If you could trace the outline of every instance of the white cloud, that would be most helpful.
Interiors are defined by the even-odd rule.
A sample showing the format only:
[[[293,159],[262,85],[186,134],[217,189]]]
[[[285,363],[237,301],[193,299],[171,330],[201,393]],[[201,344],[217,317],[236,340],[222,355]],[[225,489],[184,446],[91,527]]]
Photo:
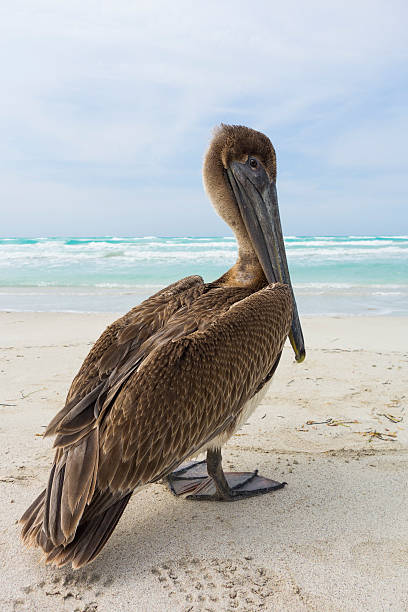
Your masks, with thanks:
[[[373,96],[408,58],[405,27],[408,10],[403,2],[287,2],[283,3],[230,1],[202,3],[157,1],[153,3],[72,1],[63,3],[38,0],[1,5],[0,28],[3,49],[0,113],[4,137],[0,143],[0,159],[11,163],[19,161],[14,170],[17,180],[27,180],[34,160],[42,181],[55,181],[49,174],[53,162],[105,168],[107,174],[133,176],[152,184],[172,172],[197,174],[211,125],[222,120],[244,122],[279,139],[277,145],[292,153],[303,155],[306,165],[315,156],[338,168],[359,163],[367,168],[376,168],[375,143],[381,141],[388,152],[389,166],[402,152],[400,125],[407,126],[403,114],[379,122],[375,117],[364,125],[343,129],[353,108],[376,103]],[[75,176],[68,171],[58,182],[58,199],[70,209]],[[133,198],[139,198],[138,186],[133,186]],[[43,194],[49,206],[52,191]],[[89,182],[90,195],[98,187]],[[177,190],[172,188],[171,195],[177,201]],[[184,197],[180,187],[179,199]]]

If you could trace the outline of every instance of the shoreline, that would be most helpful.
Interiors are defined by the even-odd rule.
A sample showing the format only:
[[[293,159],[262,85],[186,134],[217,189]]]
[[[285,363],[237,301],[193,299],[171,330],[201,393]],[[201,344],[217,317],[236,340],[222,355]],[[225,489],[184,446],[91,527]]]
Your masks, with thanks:
[[[232,504],[196,503],[173,497],[162,484],[149,485],[132,499],[113,536],[95,562],[80,571],[43,567],[38,551],[22,549],[17,520],[46,483],[52,455],[52,440],[41,438],[44,427],[63,404],[69,384],[99,333],[117,317],[115,313],[82,314],[78,313],[0,312],[0,407],[2,418],[0,429],[0,561],[5,581],[0,603],[3,610],[43,609],[48,610],[129,610],[137,601],[140,608],[155,611],[252,610],[325,611],[403,609],[408,608],[408,532],[406,472],[408,465],[408,355],[404,331],[407,318],[378,316],[302,317],[307,354],[304,364],[294,364],[292,351],[286,347],[269,392],[248,423],[225,445],[224,467],[239,470],[259,469],[261,474],[289,483],[282,491]],[[385,437],[372,436],[369,431],[376,431]],[[386,415],[403,419],[391,422]]]
[[[93,313],[116,312],[124,313],[166,286],[158,285],[123,287],[0,287],[0,312],[64,312]],[[344,288],[325,286],[298,287],[295,282],[294,290],[300,316],[408,316],[408,285],[376,286],[349,286]]]
[[[5,309],[0,309],[0,314],[40,314],[45,315],[47,314],[56,315],[60,314],[65,315],[96,315],[104,317],[111,316],[117,318],[122,316],[128,311],[101,311],[97,310],[93,311],[89,310],[85,311],[69,310],[39,310],[13,309],[7,308]],[[340,313],[336,314],[332,313],[320,313],[314,314],[304,313],[300,314],[301,320],[306,319],[311,319],[326,318],[333,319],[366,318],[373,319],[371,318],[400,319],[405,320],[408,316],[408,314],[397,314],[399,315],[376,313]]]

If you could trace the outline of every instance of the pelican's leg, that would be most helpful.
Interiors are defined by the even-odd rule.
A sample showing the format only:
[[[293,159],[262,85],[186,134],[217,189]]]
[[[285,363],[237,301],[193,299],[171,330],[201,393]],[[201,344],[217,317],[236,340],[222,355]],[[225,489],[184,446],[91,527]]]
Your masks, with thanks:
[[[191,499],[200,499],[202,494],[210,499],[213,499],[223,501],[230,501],[232,497],[232,489],[228,483],[222,467],[222,457],[220,448],[208,449],[207,454],[207,469],[209,476],[212,480],[207,483],[206,489],[210,486],[215,486],[215,492],[211,494],[201,491],[203,487],[199,487],[200,490],[196,490],[194,494],[188,497]],[[254,474],[246,475],[245,482],[252,478]]]

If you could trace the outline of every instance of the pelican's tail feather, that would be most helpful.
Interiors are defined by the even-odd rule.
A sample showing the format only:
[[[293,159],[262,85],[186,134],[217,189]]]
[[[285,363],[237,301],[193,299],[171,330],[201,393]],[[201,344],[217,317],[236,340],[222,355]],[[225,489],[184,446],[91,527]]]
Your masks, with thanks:
[[[132,494],[131,492],[123,497],[114,499],[109,492],[101,493],[95,497],[85,511],[71,542],[66,545],[55,545],[50,537],[46,535],[43,526],[45,490],[40,495],[27,510],[20,520],[22,524],[22,540],[27,547],[36,546],[44,550],[46,563],[62,566],[70,562],[73,568],[77,569],[92,561],[100,552],[114,530]]]

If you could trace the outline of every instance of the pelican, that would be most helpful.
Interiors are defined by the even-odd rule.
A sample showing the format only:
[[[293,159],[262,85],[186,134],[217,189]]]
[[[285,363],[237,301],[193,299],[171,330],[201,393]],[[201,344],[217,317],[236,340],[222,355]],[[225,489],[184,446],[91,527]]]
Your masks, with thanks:
[[[276,187],[276,158],[273,145],[264,134],[246,127],[222,124],[215,132],[204,159],[203,178],[205,188],[217,212],[233,230],[238,244],[237,262],[217,280],[206,284],[200,276],[190,276],[168,286],[132,309],[108,327],[93,346],[72,383],[64,406],[51,421],[44,435],[55,435],[55,455],[47,486],[21,517],[23,543],[42,549],[46,562],[61,566],[70,563],[76,569],[92,561],[99,553],[112,533],[133,493],[144,485],[166,479],[173,492],[197,500],[233,501],[276,490],[285,484],[251,473],[225,474],[222,468],[221,447],[246,420],[261,400],[276,369],[288,334],[298,363],[305,358],[304,341],[289,274],[279,214]],[[185,462],[203,451],[207,453],[205,462]]]

